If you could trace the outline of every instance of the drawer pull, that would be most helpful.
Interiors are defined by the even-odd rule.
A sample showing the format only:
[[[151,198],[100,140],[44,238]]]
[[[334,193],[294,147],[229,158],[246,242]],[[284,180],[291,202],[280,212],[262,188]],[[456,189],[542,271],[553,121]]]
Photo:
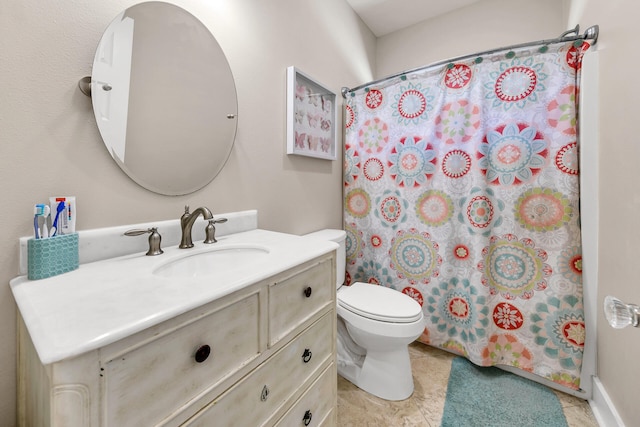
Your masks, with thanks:
[[[195,360],[197,363],[201,363],[205,361],[209,356],[211,352],[211,349],[209,345],[203,345],[197,349],[195,353]]]
[[[268,388],[267,385],[265,385],[262,390],[261,395],[261,401],[263,401],[263,402],[267,400],[269,393],[270,393]]]
[[[312,292],[312,288],[309,286],[304,289],[304,293],[305,297],[309,298],[311,296]]]
[[[311,359],[312,357],[312,353],[309,349],[305,349],[303,354],[302,357],[304,363],[308,363]]]
[[[309,410],[307,410],[304,415],[303,420],[304,425],[307,426],[310,424],[312,417],[312,412]]]

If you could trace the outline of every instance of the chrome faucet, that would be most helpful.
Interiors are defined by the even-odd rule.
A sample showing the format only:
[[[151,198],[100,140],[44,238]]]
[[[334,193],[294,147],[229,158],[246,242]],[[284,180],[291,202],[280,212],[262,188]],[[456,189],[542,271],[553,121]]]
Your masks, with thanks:
[[[202,215],[205,220],[213,219],[213,215],[209,209],[205,207],[200,207],[196,209],[191,213],[189,211],[189,207],[190,206],[186,205],[184,214],[180,217],[180,222],[182,234],[181,241],[179,248],[184,249],[193,247],[194,245],[192,241],[192,228],[195,221],[199,215]]]

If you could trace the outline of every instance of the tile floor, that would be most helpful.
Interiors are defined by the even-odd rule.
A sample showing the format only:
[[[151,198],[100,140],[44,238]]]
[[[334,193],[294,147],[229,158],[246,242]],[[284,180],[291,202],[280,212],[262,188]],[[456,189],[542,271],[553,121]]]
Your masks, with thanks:
[[[389,402],[367,394],[339,376],[338,381],[338,426],[343,427],[404,427],[439,427],[444,407],[448,378],[452,360],[455,356],[447,352],[416,342],[409,346],[414,379],[414,393],[409,399],[399,402]],[[587,402],[581,399],[556,391],[563,408],[569,427],[597,427],[598,425]]]

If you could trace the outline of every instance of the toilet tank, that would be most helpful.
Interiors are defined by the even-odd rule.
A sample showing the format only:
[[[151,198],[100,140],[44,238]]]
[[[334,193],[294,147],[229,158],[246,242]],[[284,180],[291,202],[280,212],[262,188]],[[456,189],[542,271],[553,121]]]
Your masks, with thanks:
[[[346,245],[345,247],[346,233],[344,230],[334,229],[324,229],[304,235],[303,236],[326,241],[332,241],[339,244],[339,247],[337,251],[336,268],[337,269],[336,276],[336,287],[339,288],[345,282],[346,258]]]

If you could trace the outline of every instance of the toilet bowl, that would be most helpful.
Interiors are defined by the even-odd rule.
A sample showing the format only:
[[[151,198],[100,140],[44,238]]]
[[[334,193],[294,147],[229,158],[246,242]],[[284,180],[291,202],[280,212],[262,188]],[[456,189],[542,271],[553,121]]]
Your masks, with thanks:
[[[346,258],[345,243],[346,233],[342,230],[334,230],[326,229],[305,235],[310,238],[334,241],[339,244],[337,260],[337,333],[338,373],[352,383],[371,394],[387,400],[404,400],[412,395],[414,387],[408,350],[408,345],[420,336],[424,330],[424,319],[421,305],[410,297],[400,292],[381,286],[358,282],[348,286],[344,286]]]

